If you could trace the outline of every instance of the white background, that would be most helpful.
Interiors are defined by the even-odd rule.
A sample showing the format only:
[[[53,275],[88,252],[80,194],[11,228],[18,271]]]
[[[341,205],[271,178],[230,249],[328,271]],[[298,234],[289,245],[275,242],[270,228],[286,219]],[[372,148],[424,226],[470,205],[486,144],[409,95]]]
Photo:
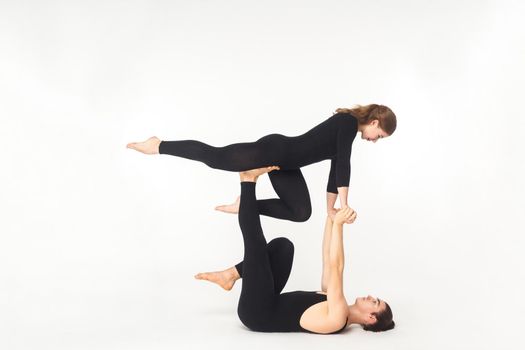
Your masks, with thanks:
[[[519,1],[48,1],[0,1],[0,347],[4,349],[202,349],[211,347],[247,349],[325,349],[349,347],[356,349],[515,349],[524,346],[520,335],[525,321],[524,284],[524,230],[523,85],[525,81],[525,4]],[[252,333],[242,326],[235,313],[241,283],[228,293],[192,278],[195,272],[227,268],[242,258],[242,241],[235,216],[213,211],[213,206],[233,201],[239,190],[237,174],[210,169],[202,164],[168,156],[147,156],[125,149],[125,143],[156,135],[163,139],[198,139],[217,146],[256,139],[273,132],[297,136],[329,117],[336,108],[377,102],[392,107],[398,118],[398,129],[392,137],[374,144],[355,139],[349,204],[359,212],[358,222],[346,229],[345,289],[349,301],[370,293],[390,301],[398,327],[393,331],[374,335],[356,327],[339,336]],[[262,218],[267,238],[286,236],[296,245],[295,267],[285,290],[314,290],[320,288],[321,249],[328,161],[303,168],[312,198],[313,215],[305,224]],[[274,195],[266,176],[257,184],[260,199]]]

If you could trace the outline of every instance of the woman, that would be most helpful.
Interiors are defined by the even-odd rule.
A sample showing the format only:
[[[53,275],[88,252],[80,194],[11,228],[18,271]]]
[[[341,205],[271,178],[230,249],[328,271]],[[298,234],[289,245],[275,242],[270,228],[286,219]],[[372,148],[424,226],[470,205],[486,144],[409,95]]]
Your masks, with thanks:
[[[211,274],[199,274],[196,278],[212,280],[226,289],[231,289],[236,279],[243,277],[242,289],[238,305],[238,316],[244,325],[254,331],[269,332],[299,332],[303,331],[324,334],[337,333],[351,324],[362,324],[365,330],[380,331],[394,328],[391,309],[386,302],[369,296],[365,298],[357,298],[354,304],[348,306],[343,291],[343,279],[344,257],[342,232],[344,222],[353,222],[357,214],[349,207],[339,210],[335,215],[334,223],[328,216],[326,226],[323,252],[328,268],[323,272],[327,274],[323,279],[323,289],[325,293],[299,291],[281,293],[291,270],[293,255],[293,244],[286,238],[277,238],[267,244],[261,227],[257,201],[255,195],[255,186],[258,176],[276,169],[278,167],[273,166],[240,173],[241,187],[240,206],[238,216],[244,242],[244,261],[231,268],[219,273],[215,273],[214,278],[209,278]],[[222,278],[223,283],[217,283]]]
[[[255,142],[234,144],[218,148],[195,140],[172,141],[162,141],[154,136],[143,142],[127,144],[127,147],[146,154],[167,154],[203,162],[213,168],[231,171],[241,171],[273,165],[279,166],[280,171],[272,172],[269,176],[273,187],[279,198],[262,200],[257,201],[259,214],[299,222],[305,221],[311,216],[311,205],[308,189],[300,168],[304,166],[331,158],[331,165],[327,187],[327,213],[332,219],[335,214],[334,205],[339,195],[341,208],[347,207],[350,173],[350,158],[353,141],[358,131],[361,132],[361,138],[373,142],[391,135],[396,129],[396,116],[387,106],[372,104],[351,109],[337,109],[335,114],[303,135],[292,137],[275,134],[268,135]],[[215,208],[225,212],[238,213],[239,198],[235,203]]]

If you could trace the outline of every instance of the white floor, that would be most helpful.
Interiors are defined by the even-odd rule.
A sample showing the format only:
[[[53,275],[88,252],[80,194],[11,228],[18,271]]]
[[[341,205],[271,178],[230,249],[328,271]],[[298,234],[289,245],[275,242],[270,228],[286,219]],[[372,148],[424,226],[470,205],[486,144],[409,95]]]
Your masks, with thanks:
[[[242,349],[264,349],[268,348],[283,349],[299,347],[307,349],[335,349],[347,346],[363,349],[443,349],[472,349],[517,348],[522,342],[519,330],[521,326],[522,316],[511,315],[508,319],[516,323],[505,324],[491,321],[500,316],[487,302],[475,294],[466,297],[452,291],[450,296],[445,294],[447,289],[436,287],[445,297],[438,299],[438,294],[431,291],[432,286],[417,289],[418,295],[411,294],[408,289],[388,296],[394,310],[397,323],[395,330],[377,334],[366,332],[358,327],[352,327],[342,334],[329,336],[306,334],[266,334],[251,332],[242,325],[236,316],[236,302],[240,285],[234,291],[226,293],[214,286],[201,285],[187,277],[181,279],[179,270],[166,268],[139,272],[136,276],[105,278],[99,275],[100,280],[83,283],[74,279],[55,283],[56,290],[50,295],[44,295],[36,290],[33,295],[18,295],[19,300],[10,300],[9,320],[3,327],[2,344],[4,349],[161,349],[175,348],[204,349],[211,347]],[[499,307],[508,303],[515,306],[520,295],[507,294],[504,301],[495,303]],[[70,285],[77,283],[76,291]]]

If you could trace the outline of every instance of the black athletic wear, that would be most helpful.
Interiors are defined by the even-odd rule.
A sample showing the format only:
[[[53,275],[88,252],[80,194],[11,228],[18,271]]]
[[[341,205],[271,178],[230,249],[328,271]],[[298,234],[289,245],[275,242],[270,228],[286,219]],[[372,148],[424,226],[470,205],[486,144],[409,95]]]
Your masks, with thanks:
[[[244,241],[244,261],[235,266],[243,279],[241,293],[238,305],[238,316],[244,325],[254,331],[269,332],[294,332],[307,331],[300,326],[300,319],[305,310],[311,306],[320,302],[326,301],[326,296],[315,292],[298,291],[281,294],[291,271],[294,248],[292,242],[285,238],[277,238],[267,244],[261,226],[255,194],[255,182],[241,182],[241,199],[239,213],[239,223]]]
[[[279,199],[262,200],[258,201],[259,214],[294,221],[305,221],[311,216],[311,209],[309,193],[300,169],[304,166],[324,160],[331,159],[331,165],[327,187],[328,192],[337,193],[337,187],[348,187],[350,178],[350,160],[352,143],[357,133],[358,125],[356,118],[349,114],[339,113],[334,115],[301,136],[289,137],[278,134],[273,134],[263,137],[255,142],[234,144],[223,147],[214,147],[195,140],[171,141],[161,141],[159,148],[159,153],[172,155],[203,162],[210,167],[228,171],[241,171],[273,165],[279,166],[280,170],[269,173],[270,179]]]

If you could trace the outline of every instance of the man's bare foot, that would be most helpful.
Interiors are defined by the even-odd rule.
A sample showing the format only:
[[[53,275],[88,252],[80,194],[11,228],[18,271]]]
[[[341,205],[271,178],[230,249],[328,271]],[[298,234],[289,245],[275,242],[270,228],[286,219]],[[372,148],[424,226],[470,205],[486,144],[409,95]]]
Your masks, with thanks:
[[[239,212],[240,200],[240,196],[238,196],[234,203],[227,205],[222,205],[215,207],[215,210],[221,211],[227,213],[237,214]]]
[[[146,154],[159,154],[159,146],[161,142],[161,140],[155,136],[148,138],[147,140],[142,142],[138,142],[128,143],[126,147],[140,152]]]
[[[265,167],[244,171],[239,173],[241,181],[254,182],[256,182],[258,177],[263,174],[276,170],[280,170],[280,167],[276,166],[267,166],[269,167]]]
[[[199,273],[194,277],[199,280],[206,280],[216,284],[225,290],[230,291],[233,287],[237,279],[241,278],[240,277],[236,268],[234,267],[229,268],[229,269],[221,271],[211,272]]]

